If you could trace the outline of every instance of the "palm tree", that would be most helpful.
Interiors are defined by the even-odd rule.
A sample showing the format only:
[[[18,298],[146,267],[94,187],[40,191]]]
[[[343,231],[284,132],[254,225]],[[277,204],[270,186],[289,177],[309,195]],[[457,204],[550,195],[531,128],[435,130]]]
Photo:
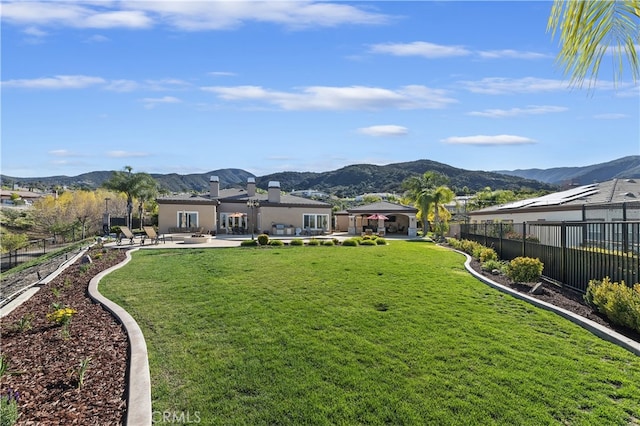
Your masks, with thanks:
[[[606,53],[613,53],[614,81],[619,81],[622,77],[623,65],[626,60],[630,65],[634,82],[638,81],[640,74],[640,67],[637,54],[637,47],[640,42],[640,0],[580,0],[574,1],[554,0],[547,27],[554,37],[559,31],[560,51],[557,59],[564,67],[565,74],[571,75],[572,82],[581,85],[589,75],[591,83],[596,80],[602,59]]]
[[[419,209],[418,216],[422,220],[423,233],[425,237],[429,229],[429,224],[428,215],[434,201],[433,198],[434,192],[437,187],[445,185],[449,180],[446,176],[436,172],[428,171],[421,176],[412,176],[404,180],[401,186],[406,190],[405,197]]]
[[[441,210],[445,210],[443,211],[446,212],[445,204],[451,202],[455,197],[454,192],[446,186],[442,185],[433,190],[431,197],[433,205],[434,215],[434,226],[436,233],[436,237],[442,237],[439,226],[439,221]]]
[[[132,220],[133,202],[134,198],[140,198],[144,201],[152,198],[157,192],[157,183],[148,173],[132,173],[132,166],[125,166],[123,171],[114,171],[110,179],[103,183],[103,187],[110,190],[124,193],[127,197],[127,226],[131,228]]]

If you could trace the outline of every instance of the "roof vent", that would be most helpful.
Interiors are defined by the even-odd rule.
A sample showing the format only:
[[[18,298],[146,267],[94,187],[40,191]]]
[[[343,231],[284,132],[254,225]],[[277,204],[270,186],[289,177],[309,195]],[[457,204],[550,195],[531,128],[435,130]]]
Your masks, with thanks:
[[[637,182],[633,179],[627,179],[626,182],[629,183],[635,183]]]
[[[636,198],[636,195],[631,192],[628,192],[624,194],[625,197],[634,198]]]

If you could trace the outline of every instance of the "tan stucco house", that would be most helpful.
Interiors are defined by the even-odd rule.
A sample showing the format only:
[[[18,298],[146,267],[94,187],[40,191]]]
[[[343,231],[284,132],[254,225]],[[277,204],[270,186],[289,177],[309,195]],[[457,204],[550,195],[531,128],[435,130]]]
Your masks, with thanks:
[[[331,232],[331,205],[323,202],[281,193],[279,181],[269,182],[267,194],[256,192],[255,178],[249,178],[245,189],[237,188],[221,189],[218,176],[211,176],[210,181],[210,195],[175,195],[156,199],[159,207],[158,226],[160,233],[195,232],[218,234],[232,234],[267,233],[271,235],[312,235]]]

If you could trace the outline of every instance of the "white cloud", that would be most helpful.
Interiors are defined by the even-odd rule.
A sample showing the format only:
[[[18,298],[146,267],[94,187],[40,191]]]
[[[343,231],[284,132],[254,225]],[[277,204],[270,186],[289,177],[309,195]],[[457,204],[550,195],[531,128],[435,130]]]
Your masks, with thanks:
[[[399,136],[404,136],[408,134],[408,129],[405,127],[397,125],[375,125],[369,127],[361,128],[357,129],[358,133],[364,134],[370,136],[378,137]]]
[[[532,144],[537,142],[532,139],[524,137],[512,135],[476,135],[474,136],[468,136],[460,137],[456,136],[443,139],[440,141],[449,144],[478,145],[513,145]]]
[[[72,157],[79,157],[83,156],[83,155],[76,153],[73,152],[66,149],[60,149],[56,150],[52,150],[47,153],[50,155],[56,157],[63,157],[67,158]]]
[[[611,120],[624,119],[630,117],[626,114],[618,113],[604,113],[606,114],[602,114],[594,115],[593,118],[596,119],[607,120]]]
[[[25,34],[34,37],[44,37],[48,34],[46,32],[36,27],[28,27],[23,30],[24,35]]]
[[[481,51],[476,52],[481,58],[490,59],[499,59],[503,58],[516,59],[542,59],[552,57],[552,55],[538,53],[534,52],[524,51],[520,51],[509,49],[505,49],[501,50]]]
[[[395,90],[374,87],[356,86],[340,87],[318,86],[305,87],[298,92],[287,92],[270,90],[257,86],[237,86],[225,87],[219,86],[205,87],[201,89],[217,94],[221,99],[232,101],[259,101],[274,105],[286,110],[373,110],[390,108],[405,109],[430,109],[443,108],[452,103],[458,102],[454,99],[447,97],[444,90],[428,88],[424,86],[412,85]]]
[[[95,77],[80,75],[58,75],[58,76],[33,79],[20,79],[3,81],[2,86],[7,87],[37,89],[79,89],[89,87],[95,85],[104,84],[105,80],[99,77]]]
[[[135,81],[123,79],[113,80],[109,82],[105,89],[112,91],[119,92],[128,92],[133,91],[139,88],[139,84]]]
[[[238,75],[237,74],[232,72],[219,71],[215,71],[213,72],[209,72],[208,75],[215,77],[234,76]]]
[[[439,45],[427,42],[418,41],[410,43],[383,43],[370,46],[370,51],[374,53],[384,53],[399,56],[419,56],[427,58],[437,58],[459,56],[466,56],[471,54],[472,52],[461,46],[453,46]]]
[[[135,152],[120,150],[113,150],[115,151],[111,151],[107,152],[107,156],[111,158],[132,158],[147,157],[151,155],[151,154],[144,152]]]
[[[532,105],[524,108],[512,108],[507,110],[501,109],[489,109],[482,111],[477,111],[469,112],[468,115],[495,118],[500,118],[527,115],[538,115],[543,114],[563,112],[569,109],[565,107],[555,106],[542,106]]]
[[[537,93],[544,92],[565,90],[569,87],[568,83],[558,80],[528,77],[517,79],[495,77],[491,77],[476,81],[462,81],[458,83],[463,87],[474,93],[489,94]]]
[[[145,28],[151,26],[152,22],[143,12],[135,10],[105,10],[109,6],[121,4],[117,3],[100,2],[95,4],[88,3],[58,2],[49,1],[45,2],[4,2],[2,6],[2,19],[15,24],[32,25],[47,25],[66,26],[80,28],[111,28],[115,27],[134,28]]]
[[[371,11],[366,8],[347,4],[298,0],[296,1],[150,1],[108,2],[104,1],[80,3],[66,2],[21,2],[11,1],[3,3],[2,19],[17,24],[69,26],[80,28],[147,28],[161,24],[185,31],[199,31],[229,29],[236,27],[248,21],[265,22],[283,25],[289,28],[298,29],[310,27],[329,27],[347,24],[383,24],[391,20],[388,16]]]
[[[107,37],[102,35],[96,34],[97,35],[93,35],[85,40],[87,41],[85,42],[94,43],[101,43],[110,41],[111,40]]]
[[[145,103],[144,107],[147,109],[151,109],[160,104],[166,104],[181,103],[182,101],[176,97],[166,96],[161,98],[147,98],[141,99],[141,102]]]

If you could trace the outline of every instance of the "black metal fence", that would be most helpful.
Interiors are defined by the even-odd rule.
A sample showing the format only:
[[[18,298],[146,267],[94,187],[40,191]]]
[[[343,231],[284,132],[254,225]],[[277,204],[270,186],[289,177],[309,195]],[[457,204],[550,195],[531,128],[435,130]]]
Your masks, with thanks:
[[[640,281],[640,221],[631,221],[609,222],[543,222],[521,223],[478,223],[461,225],[460,238],[476,241],[488,247],[494,248],[501,259],[508,261],[520,256],[539,258],[544,264],[543,276],[559,282],[584,294],[590,280],[600,280],[608,276],[612,281],[623,282],[630,286]]]
[[[18,265],[37,258],[41,256],[69,245],[69,242],[57,241],[53,238],[31,240],[28,245],[19,249],[11,251],[7,253],[3,253],[1,257],[1,271],[5,271]]]

